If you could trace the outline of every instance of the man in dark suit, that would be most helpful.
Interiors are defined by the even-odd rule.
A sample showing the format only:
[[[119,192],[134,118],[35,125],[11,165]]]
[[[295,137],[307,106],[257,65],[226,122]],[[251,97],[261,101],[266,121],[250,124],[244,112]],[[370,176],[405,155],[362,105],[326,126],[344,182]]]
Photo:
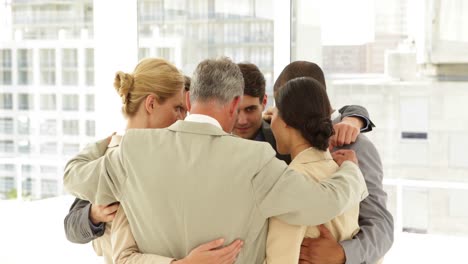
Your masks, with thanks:
[[[249,63],[237,63],[243,75],[245,87],[244,90],[244,95],[239,107],[239,112],[238,119],[234,128],[233,133],[238,136],[247,139],[268,142],[276,151],[276,143],[273,135],[271,131],[270,124],[262,118],[262,113],[265,109],[268,99],[264,89],[266,85],[264,76],[256,65]],[[357,136],[361,132],[366,132],[372,130],[373,123],[369,120],[367,110],[360,106],[346,106],[340,109],[341,117],[335,126],[335,137],[336,145],[348,144],[355,141]],[[291,160],[290,156],[277,153],[277,157],[289,164]]]

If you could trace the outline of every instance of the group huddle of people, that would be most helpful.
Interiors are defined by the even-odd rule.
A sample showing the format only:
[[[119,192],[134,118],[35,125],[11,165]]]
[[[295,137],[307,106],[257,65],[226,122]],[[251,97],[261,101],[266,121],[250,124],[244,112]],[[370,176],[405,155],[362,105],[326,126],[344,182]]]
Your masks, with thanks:
[[[380,263],[393,242],[393,218],[386,208],[386,194],[382,188],[383,169],[376,147],[361,132],[371,131],[374,126],[366,109],[360,106],[346,106],[337,111],[331,105],[327,95],[324,74],[317,64],[306,61],[293,61],[282,71],[274,84],[275,107],[266,109],[265,77],[253,63],[235,63],[224,57],[204,60],[196,68],[191,78],[185,76],[173,65],[163,59],[149,58],[141,60],[132,73],[117,72],[113,85],[122,100],[122,111],[127,120],[126,135],[114,135],[89,145],[67,163],[63,179],[66,190],[77,197],[65,219],[65,232],[69,241],[76,243],[92,243],[97,254],[104,257],[106,263],[206,264],[253,263]]]

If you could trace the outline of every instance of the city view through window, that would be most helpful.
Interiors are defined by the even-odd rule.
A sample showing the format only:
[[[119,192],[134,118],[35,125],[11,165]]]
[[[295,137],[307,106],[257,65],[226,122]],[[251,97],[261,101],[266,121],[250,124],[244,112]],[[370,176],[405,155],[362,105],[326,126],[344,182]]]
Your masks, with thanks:
[[[462,251],[460,246],[468,242],[468,157],[464,153],[468,146],[468,115],[462,108],[468,97],[468,3],[462,0],[355,0],[238,0],[122,0],[117,7],[106,1],[79,0],[5,0],[0,3],[0,216],[0,248],[9,250],[0,251],[0,263],[28,263],[45,256],[40,245],[44,243],[59,247],[63,251],[47,263],[103,263],[94,254],[91,245],[75,245],[66,240],[63,230],[63,220],[74,199],[63,190],[63,169],[68,160],[89,143],[123,130],[125,121],[120,113],[120,99],[112,85],[115,71],[131,72],[140,58],[162,57],[176,65],[188,77],[202,59],[226,56],[236,62],[250,62],[256,64],[265,76],[269,107],[273,104],[273,84],[282,69],[291,61],[306,60],[317,63],[325,72],[328,93],[333,107],[338,109],[345,105],[362,105],[367,109],[376,127],[365,135],[376,145],[382,159],[384,170],[384,188],[388,195],[387,205],[394,218],[395,242],[383,263],[459,263]]]

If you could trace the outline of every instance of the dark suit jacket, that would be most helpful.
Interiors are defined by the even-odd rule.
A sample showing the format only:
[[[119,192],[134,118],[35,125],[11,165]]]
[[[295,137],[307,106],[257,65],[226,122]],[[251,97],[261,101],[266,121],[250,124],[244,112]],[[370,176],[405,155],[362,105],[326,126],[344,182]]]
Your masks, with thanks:
[[[290,155],[282,155],[277,152],[276,146],[276,142],[273,134],[271,130],[270,124],[269,124],[265,121],[263,121],[262,124],[261,131],[260,131],[263,135],[265,139],[265,141],[269,143],[273,148],[276,152],[276,157],[279,159],[284,161],[288,164],[290,164],[291,160],[291,159]]]

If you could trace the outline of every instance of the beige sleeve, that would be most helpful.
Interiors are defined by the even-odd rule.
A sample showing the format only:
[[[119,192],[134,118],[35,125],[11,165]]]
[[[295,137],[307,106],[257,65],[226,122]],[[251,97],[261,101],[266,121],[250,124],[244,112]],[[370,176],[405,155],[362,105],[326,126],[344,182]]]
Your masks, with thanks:
[[[276,218],[270,218],[269,225],[266,248],[266,264],[298,263],[301,246],[301,244],[305,235],[307,227],[306,226],[290,225]]]
[[[265,218],[276,217],[285,222],[295,225],[317,225],[328,222],[345,211],[356,205],[367,196],[367,188],[362,174],[357,165],[349,161],[345,161],[337,172],[334,173],[331,177],[319,182],[311,181],[306,176],[287,168],[285,164],[276,159],[272,159],[257,173],[256,177],[252,179],[252,185],[256,201],[259,209]]]
[[[118,201],[119,196],[127,175],[123,163],[123,159],[122,155],[123,151],[121,147],[109,149],[106,153],[109,139],[104,139],[86,147],[77,155],[70,160],[65,167],[63,182],[65,189],[73,195],[84,200],[88,200],[93,204],[99,204],[106,205]]]
[[[140,252],[132,233],[130,227],[128,220],[121,206],[117,212],[115,217],[113,221],[112,227],[111,238],[113,259],[115,264],[148,264],[167,264],[171,263],[175,259],[162,256],[151,254],[145,254]]]

